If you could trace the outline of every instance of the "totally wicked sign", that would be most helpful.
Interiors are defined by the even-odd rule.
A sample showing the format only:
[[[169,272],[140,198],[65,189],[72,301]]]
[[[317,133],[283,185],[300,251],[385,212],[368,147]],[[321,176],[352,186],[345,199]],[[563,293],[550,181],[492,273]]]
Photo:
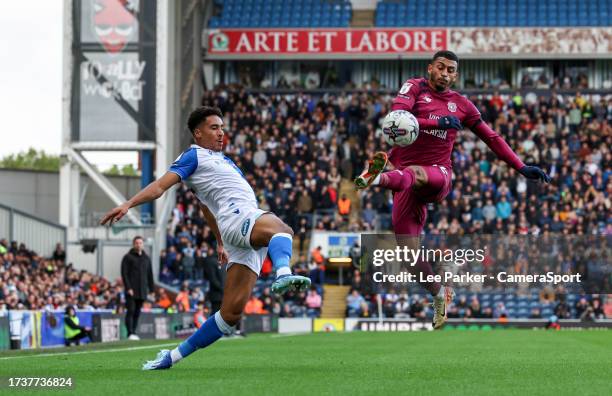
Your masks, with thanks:
[[[320,30],[306,29],[284,30],[238,30],[230,29],[210,31],[208,37],[208,51],[210,55],[241,54],[275,55],[280,54],[344,54],[375,53],[386,54],[416,52],[429,52],[447,48],[447,29],[354,29]]]

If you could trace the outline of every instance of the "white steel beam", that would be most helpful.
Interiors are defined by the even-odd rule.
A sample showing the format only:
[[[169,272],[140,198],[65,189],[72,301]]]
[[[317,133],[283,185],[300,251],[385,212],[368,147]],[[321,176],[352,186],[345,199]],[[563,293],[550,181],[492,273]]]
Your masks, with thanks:
[[[66,147],[65,150],[72,160],[82,169],[86,172],[93,182],[97,184],[107,196],[111,199],[114,204],[119,205],[123,204],[127,199],[115,187],[109,180],[90,164],[79,152],[74,150],[70,147]],[[135,214],[133,209],[126,214],[129,220],[136,225],[141,226],[142,224],[137,213]],[[78,207],[78,188],[77,191],[77,199],[73,204]]]

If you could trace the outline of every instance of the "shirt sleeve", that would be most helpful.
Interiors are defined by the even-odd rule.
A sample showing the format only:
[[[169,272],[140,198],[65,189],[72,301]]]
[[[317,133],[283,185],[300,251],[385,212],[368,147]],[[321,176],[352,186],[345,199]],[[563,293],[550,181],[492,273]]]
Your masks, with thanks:
[[[392,110],[400,110],[411,111],[416,101],[417,97],[420,92],[420,79],[409,79],[403,84],[395,98],[392,103]]]
[[[169,172],[172,172],[178,175],[182,181],[189,177],[194,173],[197,168],[198,164],[197,156],[197,152],[196,148],[190,148],[181,154],[174,162],[169,168]]]
[[[468,101],[469,108],[463,120],[463,124],[478,136],[481,140],[485,142],[490,149],[497,155],[497,157],[509,164],[513,168],[518,171],[524,166],[524,164],[514,151],[510,147],[504,139],[487,125],[482,119],[480,113],[472,103]]]

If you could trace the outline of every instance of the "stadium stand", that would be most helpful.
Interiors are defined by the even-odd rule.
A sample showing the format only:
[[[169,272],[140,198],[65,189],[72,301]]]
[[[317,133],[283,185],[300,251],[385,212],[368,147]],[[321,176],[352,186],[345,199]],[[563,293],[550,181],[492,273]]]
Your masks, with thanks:
[[[610,123],[612,119],[612,100],[604,98],[598,100],[578,94],[574,96],[535,97],[529,94],[500,95],[494,92],[486,96],[472,97],[485,118],[527,162],[543,164],[553,176],[553,184],[542,186],[528,183],[503,164],[470,132],[459,134],[454,155],[454,189],[446,201],[430,210],[428,232],[452,233],[501,230],[514,233],[553,231],[581,234],[611,232],[612,223],[609,217],[611,184]],[[203,104],[220,106],[228,118],[227,152],[246,173],[264,207],[276,212],[297,231],[303,224],[323,230],[389,229],[390,195],[377,188],[367,190],[359,196],[345,188],[356,173],[361,171],[369,154],[384,147],[378,123],[391,99],[391,95],[359,92],[335,96],[318,97],[307,95],[268,96],[261,94],[249,94],[235,87],[222,87],[204,94]],[[337,201],[344,191],[352,201],[349,217],[339,215]]]
[[[287,317],[320,315],[323,292],[321,265],[306,254],[311,230],[367,230],[389,228],[390,195],[376,188],[358,195],[351,188],[351,178],[362,169],[369,154],[384,147],[377,125],[391,98],[390,94],[357,92],[323,96],[305,95],[269,95],[247,92],[238,87],[222,87],[205,93],[201,103],[218,106],[225,112],[227,126],[226,151],[245,172],[263,208],[274,211],[296,231],[294,271],[317,278],[315,289],[310,293],[289,294],[282,300],[274,300],[269,293],[271,267],[268,263],[254,290],[254,306]],[[486,120],[516,149],[526,162],[541,163],[554,179],[548,187],[527,183],[499,161],[468,132],[459,135],[454,156],[454,189],[446,201],[430,209],[427,233],[461,234],[468,233],[539,234],[553,232],[577,235],[612,234],[612,178],[611,130],[612,99],[579,94],[538,97],[523,94],[503,95],[493,92],[472,98]],[[23,246],[2,241],[0,245],[0,310],[23,308],[62,308],[65,304],[122,310],[124,302],[122,285],[64,264],[60,257],[43,259]],[[203,298],[209,286],[200,271],[198,259],[214,248],[214,237],[196,209],[193,194],[181,185],[167,237],[168,248],[159,261],[163,282],[182,288],[192,309]],[[530,290],[525,294],[489,290],[480,292],[459,291],[453,315],[527,317],[555,313],[559,316],[581,317],[583,313],[598,315],[602,308],[609,311],[611,301],[595,296],[583,296],[555,291]],[[387,316],[406,314],[413,316],[430,315],[428,302],[422,292],[393,291],[383,294],[383,305]],[[354,274],[349,280],[363,299],[356,297],[349,315],[376,316],[375,295],[364,295]],[[178,311],[184,308],[160,289],[144,309],[159,308]],[[351,201],[349,215],[339,213],[338,200],[344,192]],[[194,260],[183,260],[184,248],[193,249]],[[567,307],[560,299],[567,294]]]
[[[553,315],[563,319],[575,318],[585,320],[608,318],[612,309],[612,301],[604,295],[557,294],[548,290],[534,291],[526,295],[516,295],[512,293],[497,293],[493,292],[471,293],[465,293],[460,291],[449,308],[448,317],[454,318],[547,318]],[[410,317],[428,319],[432,318],[431,297],[420,293],[410,293],[398,290],[390,290],[382,295],[382,310],[384,317],[393,318]],[[348,303],[347,317],[372,317],[377,315],[376,299],[374,295],[364,295],[354,288],[347,298]]]
[[[450,27],[454,26],[469,27],[548,27],[571,26],[610,26],[612,7],[610,0],[595,0],[584,2],[577,0],[445,0],[434,2],[426,0],[384,0],[377,3],[375,18],[375,25],[379,27],[395,27],[404,26],[427,27]]]
[[[348,27],[352,16],[352,9],[351,2],[346,0],[224,0],[216,0],[215,4],[218,10],[218,14],[210,18],[208,28],[256,28],[263,27],[272,28],[289,27],[293,28],[302,27],[316,28],[321,27]]]
[[[543,164],[554,178],[549,186],[539,186],[518,178],[469,132],[459,134],[454,155],[454,189],[445,202],[430,208],[427,233],[458,234],[484,233],[537,234],[552,232],[571,234],[611,234],[612,155],[609,150],[612,115],[612,99],[580,95],[540,97],[520,94],[506,95],[492,93],[472,98],[488,122],[509,141],[526,162]],[[238,86],[222,86],[204,94],[202,104],[219,106],[225,114],[227,126],[226,151],[245,172],[263,208],[275,212],[296,231],[295,257],[300,257],[296,266],[305,272],[318,267],[313,257],[305,258],[310,230],[361,230],[390,229],[390,194],[375,188],[358,195],[350,191],[347,196],[352,202],[349,216],[340,214],[339,200],[353,176],[361,170],[369,154],[384,147],[377,125],[391,98],[389,94],[360,92],[322,97],[313,95],[269,95],[246,92]],[[545,316],[554,311],[555,304],[536,304],[535,297],[510,299],[511,294],[498,292],[469,295],[470,302],[475,295],[482,310],[458,308],[458,316],[499,315],[511,317]],[[180,233],[191,229],[198,246],[212,243],[209,228],[195,215],[191,193],[183,188],[177,198],[177,205],[171,228],[178,231],[169,235],[170,247]],[[430,314],[428,301],[421,295],[415,294],[408,299],[412,314]],[[289,297],[289,309],[294,316],[303,316],[305,296]],[[269,285],[267,268],[253,293],[265,299],[264,291]],[[351,315],[364,315],[360,302],[353,305]],[[369,304],[365,315],[373,315],[374,307]],[[364,299],[372,305],[373,296]],[[505,296],[498,302],[495,295]],[[182,276],[179,270],[174,278]],[[570,315],[580,316],[571,310]]]

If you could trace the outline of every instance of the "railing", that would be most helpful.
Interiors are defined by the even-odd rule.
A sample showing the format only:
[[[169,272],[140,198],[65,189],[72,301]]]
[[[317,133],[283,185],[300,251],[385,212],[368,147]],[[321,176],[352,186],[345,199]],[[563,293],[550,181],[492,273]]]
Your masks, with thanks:
[[[66,227],[37,217],[11,207],[0,204],[0,238],[6,238],[10,241],[16,241],[20,243],[24,243],[27,247],[42,256],[50,256],[55,248],[57,243],[63,243],[64,249],[67,241],[67,236]]]

